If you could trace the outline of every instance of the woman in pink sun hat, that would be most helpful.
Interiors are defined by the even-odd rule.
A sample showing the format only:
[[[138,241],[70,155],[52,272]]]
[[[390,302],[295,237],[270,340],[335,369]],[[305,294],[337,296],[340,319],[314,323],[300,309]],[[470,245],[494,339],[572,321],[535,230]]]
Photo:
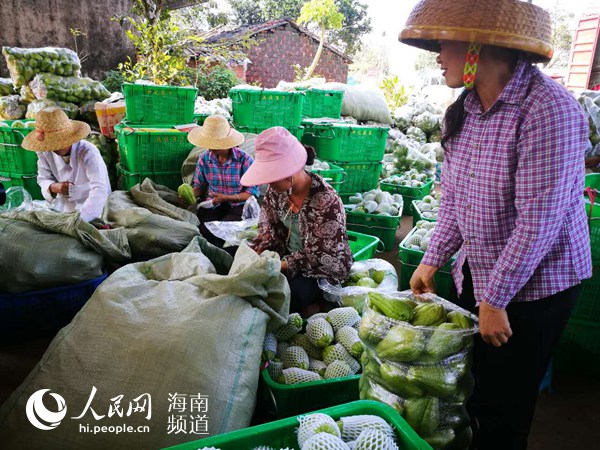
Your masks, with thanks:
[[[321,278],[337,283],[346,279],[352,263],[352,256],[348,243],[344,208],[338,195],[320,176],[304,171],[305,164],[313,164],[315,154],[312,148],[304,146],[283,127],[274,127],[262,132],[256,139],[255,160],[241,179],[241,184],[247,186],[270,184],[261,208],[258,234],[251,245],[259,254],[266,250],[276,251],[281,257],[281,271],[287,276],[291,290],[291,311],[309,314],[316,309],[313,305],[323,299],[316,281]]]

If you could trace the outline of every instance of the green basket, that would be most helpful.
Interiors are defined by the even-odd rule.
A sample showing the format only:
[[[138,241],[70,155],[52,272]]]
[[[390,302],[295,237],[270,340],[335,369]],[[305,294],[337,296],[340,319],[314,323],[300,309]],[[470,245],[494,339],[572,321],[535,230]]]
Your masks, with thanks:
[[[134,172],[154,172],[179,171],[183,163],[194,146],[187,139],[187,133],[165,126],[131,126],[123,122],[115,126],[115,135],[119,146],[120,162],[127,170]],[[143,131],[145,130],[157,130],[155,131]]]
[[[196,114],[196,113],[193,115],[194,119],[199,126],[202,126],[207,117],[211,115],[212,114]],[[226,118],[230,124],[232,123],[233,119],[230,117],[226,117]]]
[[[131,172],[127,170],[119,163],[117,164],[118,182],[119,189],[128,191],[137,184],[142,182],[145,178],[149,178],[157,184],[166,186],[171,189],[176,190],[182,183],[181,171],[180,170],[168,172]]]
[[[229,90],[229,96],[232,100],[234,124],[241,126],[254,127],[264,129],[276,126],[293,127],[297,127],[301,125],[303,104],[305,96],[304,92],[297,91],[291,92],[273,90],[255,89],[234,89]]]
[[[243,133],[259,134],[270,127],[264,127],[264,128],[252,126],[245,126],[236,124],[235,129],[240,132]],[[303,126],[285,126],[286,129],[300,141],[301,141],[303,135],[305,130]]]
[[[223,450],[251,450],[260,446],[267,446],[277,448],[299,449],[296,431],[299,425],[298,417],[290,417],[281,420],[231,432],[175,446],[164,450],[195,450],[207,447],[213,447]],[[375,415],[381,417],[394,428],[399,446],[403,450],[431,450],[431,446],[421,438],[417,434],[406,422],[395,409],[383,403],[367,400],[360,400],[312,412],[325,413],[337,421],[342,417],[357,415]]]
[[[353,257],[354,262],[355,261],[365,260],[373,258],[381,241],[378,237],[352,231],[347,231],[349,244]]]
[[[127,121],[138,124],[185,124],[192,123],[194,118],[194,105],[198,92],[196,88],[189,87],[159,86],[124,83],[121,88],[125,98]]]
[[[314,125],[310,131],[313,135],[315,148],[319,159],[349,162],[377,162],[381,160],[385,153],[385,146],[389,131],[389,127],[367,126],[356,125],[350,124],[327,123],[319,125]]]
[[[37,153],[33,151],[27,151],[21,147],[23,140],[34,128],[20,128],[0,127],[0,172],[18,173],[25,174],[37,173]],[[11,125],[16,121],[6,121],[5,119],[4,123]]]
[[[411,216],[414,214],[412,201],[422,199],[429,194],[433,186],[434,180],[432,177],[421,187],[415,187],[401,186],[383,181],[380,182],[379,186],[382,191],[386,191],[395,194],[399,194],[403,196],[404,205],[408,205],[404,212],[404,216]]]
[[[412,207],[413,219],[413,227],[415,227],[417,222],[421,221],[421,220],[429,222],[437,222],[437,219],[426,218],[422,217],[421,211],[419,209],[417,205],[417,200],[413,200],[411,203]]]
[[[400,226],[401,216],[394,217],[375,214],[370,214],[346,210],[346,216],[347,228],[352,231],[355,231],[373,236],[379,238],[382,242],[386,251],[390,251],[393,247],[398,227]]]
[[[580,294],[574,309],[571,315],[572,318],[584,320],[593,321],[600,323],[600,266],[594,266],[593,269],[592,278],[588,279],[582,281]]]
[[[31,196],[35,200],[43,200],[41,189],[37,182],[37,173],[29,174],[19,174],[3,172],[0,172],[0,181],[4,186],[5,190],[13,186],[22,186]]]
[[[330,118],[340,118],[341,115],[344,91],[336,90],[324,90],[312,88],[304,91],[306,95],[302,112],[304,116],[312,118],[321,118],[325,117]]]
[[[411,249],[406,247],[406,243],[415,232],[418,229],[415,227],[409,232],[399,245],[399,251],[398,255],[399,259],[402,263],[408,264],[416,267],[420,264],[425,252],[418,250]],[[450,272],[452,264],[455,259],[454,257],[447,263],[441,269],[441,271]]]
[[[434,280],[436,288],[436,295],[451,301],[457,298],[456,290],[453,279],[452,274],[446,271],[440,270],[434,276]],[[401,262],[400,263],[399,290],[410,290],[410,280],[414,272],[417,268],[417,265],[413,265]]]
[[[304,117],[301,123],[305,128],[305,132],[302,139],[302,143],[311,147],[315,147],[314,127],[328,123],[349,124],[353,124],[352,120],[339,118],[340,119],[328,118],[308,118]]]
[[[335,191],[339,193],[342,185],[344,183],[346,175],[343,169],[335,164],[329,163],[330,169],[326,170],[318,169],[311,169],[311,172],[319,175],[328,183],[333,187]]]
[[[600,375],[600,322],[588,321],[576,319],[570,319],[564,331],[553,360],[553,366],[556,371],[566,372],[571,374],[596,376]]]
[[[369,190],[378,188],[379,176],[382,166],[382,162],[359,162],[349,163],[336,161],[335,164],[343,169],[346,174],[346,180],[340,188],[339,192],[341,195],[348,194],[352,195],[361,192],[369,191]]]
[[[283,418],[305,413],[318,409],[338,405],[360,399],[358,385],[360,375],[353,375],[346,377],[319,380],[310,382],[289,385],[279,383],[273,380],[266,369],[261,371],[260,381],[265,395],[259,401],[259,408],[270,416],[278,418]]]
[[[600,191],[600,173],[593,173],[585,175],[585,186],[588,187],[599,190]],[[600,193],[598,194],[593,210],[593,217],[600,217]],[[588,197],[584,195],[586,208],[586,212],[589,218],[590,210],[590,201]]]

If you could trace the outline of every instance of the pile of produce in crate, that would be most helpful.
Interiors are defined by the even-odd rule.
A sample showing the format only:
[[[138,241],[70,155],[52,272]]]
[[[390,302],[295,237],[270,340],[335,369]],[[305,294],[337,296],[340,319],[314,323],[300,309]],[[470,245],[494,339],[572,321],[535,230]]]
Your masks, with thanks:
[[[441,199],[443,193],[439,192],[432,195],[426,195],[423,199],[414,201],[414,204],[422,218],[433,221],[437,220],[439,209],[441,205]]]
[[[473,341],[471,336],[477,332],[477,318],[461,308],[434,295],[415,296],[408,292],[392,293],[374,292],[369,293],[363,309],[363,316],[358,335],[366,347],[361,358],[363,373],[360,380],[360,398],[381,401],[395,408],[419,435],[435,449],[451,448],[468,448],[472,436],[465,404],[472,392],[474,381],[470,372]]]
[[[374,189],[364,193],[357,193],[349,197],[349,201],[351,205],[348,209],[354,213],[375,214],[394,217],[402,215],[403,201],[402,196],[397,194],[392,194],[378,189]]]
[[[401,174],[393,175],[387,178],[383,181],[390,184],[394,184],[399,186],[414,187],[421,187],[425,184],[431,179],[427,173],[420,173],[415,169],[411,169]]]
[[[405,247],[413,250],[417,250],[425,252],[427,250],[431,236],[433,235],[435,228],[435,222],[419,221],[416,226],[417,230],[406,240],[402,243]]]

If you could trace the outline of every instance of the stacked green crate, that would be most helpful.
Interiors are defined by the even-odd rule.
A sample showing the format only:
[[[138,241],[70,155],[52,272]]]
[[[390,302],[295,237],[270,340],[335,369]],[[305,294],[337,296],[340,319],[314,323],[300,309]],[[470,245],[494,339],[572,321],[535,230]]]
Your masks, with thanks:
[[[234,128],[243,133],[250,133],[259,134],[266,129],[276,126],[284,127],[301,141],[304,130],[301,124],[305,93],[301,91],[290,92],[268,89],[236,88],[231,88],[228,94],[232,101]]]
[[[403,196],[405,206],[404,215],[411,216],[414,214],[413,205],[413,200],[422,200],[425,196],[429,194],[433,186],[434,178],[428,178],[426,182],[420,187],[404,186],[398,183],[399,175],[394,175],[385,179],[380,182],[380,189],[395,194],[399,194]]]
[[[25,188],[34,199],[43,199],[39,185],[37,183],[37,153],[32,151],[25,150],[21,145],[25,137],[35,129],[31,125],[32,121],[4,121],[0,123],[0,180],[6,189],[13,186],[21,186]]]
[[[313,88],[311,88],[304,91],[306,98],[305,97],[302,113],[305,117],[314,118],[330,118],[339,119],[341,115],[344,91]]]
[[[115,127],[115,137],[119,146],[120,162],[117,167],[119,175],[119,188],[128,190],[134,185],[148,177],[159,184],[175,189],[181,184],[181,166],[194,146],[187,141],[187,132],[175,129],[174,126],[193,123],[195,119],[194,112],[194,104],[198,92],[196,88],[185,87],[144,85],[124,83],[123,88],[126,106],[126,119]]]

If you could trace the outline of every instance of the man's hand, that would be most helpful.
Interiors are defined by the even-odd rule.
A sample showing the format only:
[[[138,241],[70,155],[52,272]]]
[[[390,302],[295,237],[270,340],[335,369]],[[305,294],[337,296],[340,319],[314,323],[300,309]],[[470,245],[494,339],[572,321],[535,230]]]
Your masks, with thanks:
[[[51,184],[49,188],[50,192],[54,194],[60,194],[68,196],[69,194],[69,185],[74,183],[68,182],[59,182]]]
[[[435,292],[435,286],[433,278],[438,269],[437,267],[429,266],[424,264],[420,264],[415,271],[412,276],[410,282],[410,287],[413,293],[417,295],[426,293],[430,292],[431,293]]]
[[[503,344],[507,343],[512,334],[509,321],[505,310],[495,308],[484,302],[479,303],[479,327],[482,338],[486,343],[499,347]]]

